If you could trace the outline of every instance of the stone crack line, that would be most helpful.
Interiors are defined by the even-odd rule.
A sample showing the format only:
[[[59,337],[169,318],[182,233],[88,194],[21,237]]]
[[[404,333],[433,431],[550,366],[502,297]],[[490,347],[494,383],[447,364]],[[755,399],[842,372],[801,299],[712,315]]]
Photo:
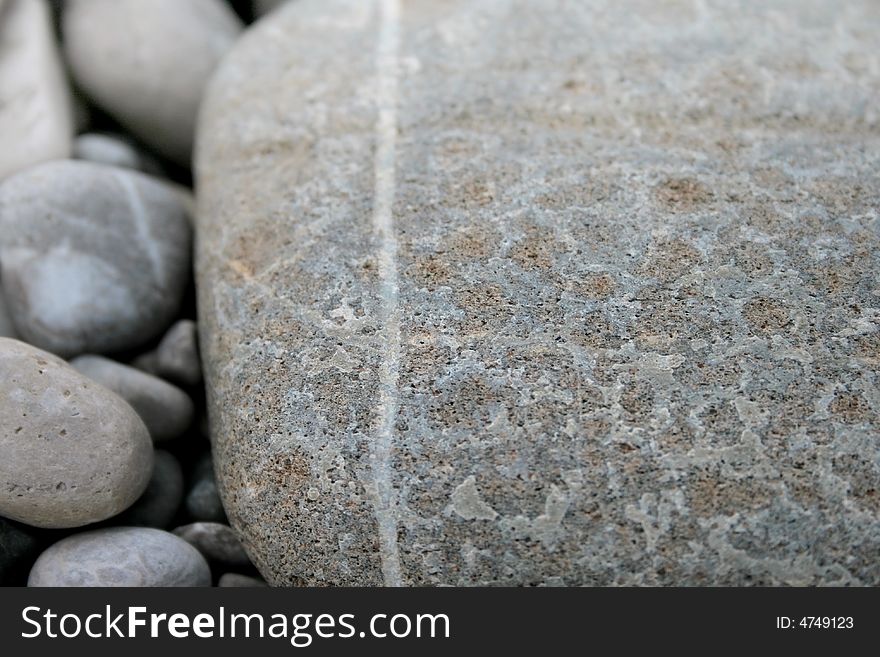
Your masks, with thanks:
[[[373,230],[379,244],[378,265],[380,299],[382,306],[385,352],[379,368],[379,398],[377,411],[381,420],[377,436],[373,442],[371,456],[373,480],[376,489],[375,510],[378,528],[380,553],[385,586],[400,586],[402,582],[397,532],[397,501],[392,478],[391,456],[398,406],[398,377],[401,346],[397,254],[398,246],[394,230],[393,207],[395,193],[400,5],[399,0],[379,0],[380,26],[377,47],[377,109],[374,206],[372,220]]]

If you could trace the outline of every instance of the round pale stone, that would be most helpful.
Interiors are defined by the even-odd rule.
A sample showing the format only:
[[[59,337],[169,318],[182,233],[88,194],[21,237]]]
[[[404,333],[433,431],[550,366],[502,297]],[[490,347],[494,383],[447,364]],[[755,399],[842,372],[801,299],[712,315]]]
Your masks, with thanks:
[[[67,0],[63,15],[63,29],[65,52],[75,80],[95,102],[148,144],[180,165],[189,166],[197,113],[205,85],[219,60],[237,37],[242,27],[234,12],[221,0],[149,0]]]

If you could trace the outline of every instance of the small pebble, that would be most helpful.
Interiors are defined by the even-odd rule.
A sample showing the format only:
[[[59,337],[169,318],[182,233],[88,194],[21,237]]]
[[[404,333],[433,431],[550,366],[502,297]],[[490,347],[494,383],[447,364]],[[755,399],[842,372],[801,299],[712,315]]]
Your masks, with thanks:
[[[83,355],[72,360],[71,365],[78,371],[116,393],[131,405],[142,418],[155,442],[171,440],[184,434],[192,422],[194,411],[192,400],[183,390],[167,382],[136,369],[101,356],[91,355]]]
[[[16,333],[14,325],[6,303],[5,296],[2,290],[2,286],[0,286],[0,337],[7,337],[12,338],[16,337]]]
[[[219,493],[214,476],[212,459],[209,454],[196,466],[191,487],[187,494],[185,505],[188,513],[195,521],[216,522],[227,522],[227,517]]]
[[[192,487],[186,497],[186,510],[192,518],[199,521],[224,522],[227,518],[215,481],[213,477],[199,480]]]
[[[159,376],[158,359],[158,352],[154,349],[143,353],[134,358],[130,363],[130,366],[153,376]]]
[[[22,586],[26,580],[25,575],[39,551],[39,541],[27,528],[0,517],[0,586]]]
[[[66,538],[53,545],[40,555],[30,572],[28,587],[155,587],[210,586],[211,576],[209,567],[203,556],[187,542],[167,532],[151,528],[114,527],[81,533]]]
[[[118,396],[88,379],[57,357],[16,340],[0,337],[0,499],[0,515],[37,527],[57,528],[76,527],[104,520],[121,512],[135,502],[147,487],[153,465],[153,449],[147,429],[133,409]]]
[[[225,573],[218,579],[218,587],[225,588],[258,588],[267,587],[268,585],[264,580],[236,573]]]
[[[289,0],[253,0],[252,4],[253,8],[254,16],[259,18],[279,7]]]
[[[197,522],[176,528],[173,533],[197,548],[202,554],[209,561],[231,566],[246,566],[251,564],[250,560],[234,530],[228,525],[212,522]]]
[[[162,175],[161,168],[155,160],[146,154],[139,151],[136,147],[123,137],[98,133],[88,133],[77,136],[73,145],[73,158],[118,167],[138,170],[153,175]]]
[[[74,78],[91,99],[149,145],[182,166],[189,166],[197,115],[204,87],[219,60],[232,45],[242,28],[241,22],[228,5],[220,0],[77,0],[65,2],[62,23],[65,52]]]
[[[134,505],[111,520],[115,524],[125,526],[143,526],[164,529],[171,524],[183,501],[184,481],[182,469],[176,457],[164,450],[156,450],[154,456],[154,465],[153,474],[147,488]]]
[[[40,162],[69,157],[74,129],[73,107],[69,88],[56,44],[49,7],[45,0],[16,0],[5,4],[0,22],[0,43],[3,47],[0,59],[0,89],[2,93],[0,110],[0,179]]]
[[[66,160],[36,165],[0,183],[0,262],[2,266],[2,285],[18,331],[25,341],[65,357],[87,352],[99,353],[134,348],[164,331],[177,312],[190,274],[190,224],[179,194],[163,182],[135,171],[82,161]]]
[[[168,330],[159,345],[157,352],[157,366],[160,376],[183,385],[194,386],[201,382],[202,375],[197,338],[197,325],[193,320],[184,319],[177,322]]]

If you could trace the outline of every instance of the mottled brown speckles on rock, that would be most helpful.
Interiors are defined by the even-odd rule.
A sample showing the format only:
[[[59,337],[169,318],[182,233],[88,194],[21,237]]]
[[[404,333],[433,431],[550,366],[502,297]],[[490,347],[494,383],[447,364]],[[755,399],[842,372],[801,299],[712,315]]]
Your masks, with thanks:
[[[713,194],[706,185],[694,178],[683,177],[681,178],[669,178],[658,184],[655,190],[655,194],[660,203],[674,212],[688,212],[696,209],[712,200]]]
[[[865,422],[876,421],[878,418],[869,405],[862,394],[843,390],[835,394],[833,399],[829,405],[829,409],[832,413],[834,417],[848,424],[853,424]]]
[[[428,255],[415,257],[414,263],[408,268],[406,273],[418,284],[432,291],[449,283],[454,274],[453,268],[443,256],[439,254],[430,254]]]
[[[743,315],[751,328],[757,333],[770,334],[780,331],[789,325],[791,321],[789,309],[783,301],[766,297],[755,297],[746,301],[743,310]]]
[[[614,279],[609,273],[590,273],[568,283],[562,282],[566,288],[583,297],[588,299],[603,300],[608,299],[613,293],[616,287]]]
[[[526,230],[524,235],[515,242],[510,252],[510,258],[525,270],[530,271],[545,272],[551,269],[557,255],[564,252],[564,248],[556,241],[552,231],[545,228],[530,226]]]
[[[716,3],[642,2],[638,13],[625,3],[518,3],[515,19],[506,0],[401,3],[400,61],[376,73],[380,12],[343,0],[299,0],[261,24],[224,62],[206,97],[198,158],[200,317],[221,486],[231,519],[245,537],[259,567],[275,583],[382,584],[385,566],[399,559],[402,584],[738,585],[873,584],[880,582],[880,523],[875,516],[876,434],[878,143],[870,120],[879,73],[852,54],[866,51],[879,19],[868,0],[852,0],[842,14],[832,0],[798,3]],[[261,482],[262,462],[275,454],[307,457],[309,486],[294,490],[284,480]],[[394,87],[397,127],[378,131],[377,90]],[[377,190],[386,195],[391,181],[391,237],[375,230]],[[463,485],[474,505],[455,510]],[[254,157],[271,134],[279,147]],[[376,81],[392,73],[397,85],[377,86]],[[394,166],[383,158],[393,135]],[[380,488],[392,501],[378,505]]]
[[[500,238],[499,232],[490,226],[467,226],[450,235],[448,255],[461,261],[473,260],[482,261],[498,253]]]
[[[726,475],[716,469],[694,471],[688,475],[688,493],[687,497],[689,506],[694,513],[702,517],[712,517],[718,514],[730,516],[740,513],[754,511],[767,506],[772,498],[779,493],[769,484],[746,476]]]
[[[655,278],[664,283],[672,282],[693,271],[702,262],[702,254],[687,240],[679,238],[663,238],[655,241],[648,250],[647,257],[639,267],[638,272],[641,276]]]

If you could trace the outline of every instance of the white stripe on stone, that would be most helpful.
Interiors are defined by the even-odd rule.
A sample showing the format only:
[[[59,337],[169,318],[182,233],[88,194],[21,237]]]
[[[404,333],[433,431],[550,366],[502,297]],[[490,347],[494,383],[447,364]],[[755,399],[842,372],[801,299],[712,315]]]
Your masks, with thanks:
[[[372,465],[374,484],[376,489],[375,506],[383,574],[386,586],[402,585],[397,533],[397,502],[392,479],[391,453],[398,406],[398,377],[401,343],[398,299],[397,242],[394,230],[393,207],[395,193],[398,84],[399,17],[400,11],[399,0],[379,0],[381,23],[377,47],[377,110],[374,205],[372,221],[374,233],[379,244],[378,263],[380,300],[382,305],[385,350],[379,371],[379,397],[377,411],[380,418],[379,429],[372,446]]]

